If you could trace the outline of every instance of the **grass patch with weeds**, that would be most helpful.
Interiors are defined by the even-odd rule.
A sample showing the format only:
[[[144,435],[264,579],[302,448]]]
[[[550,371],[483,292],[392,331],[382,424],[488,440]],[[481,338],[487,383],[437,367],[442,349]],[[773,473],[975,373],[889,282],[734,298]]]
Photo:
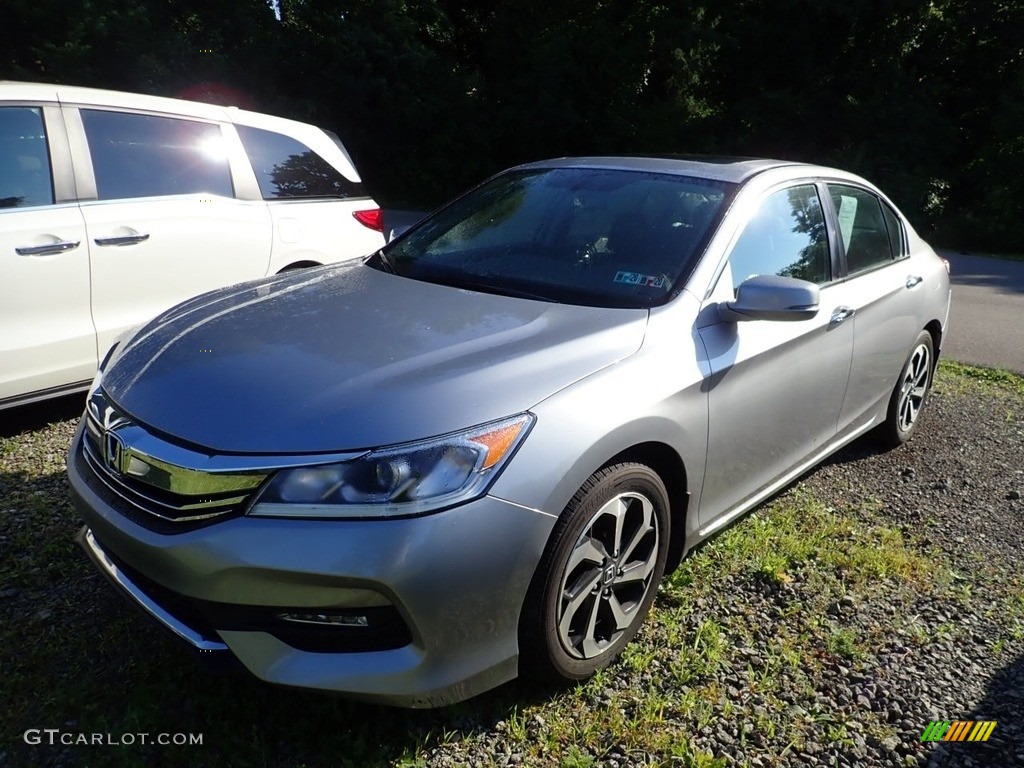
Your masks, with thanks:
[[[672,578],[670,584],[680,590],[691,589],[708,579],[712,570],[738,577],[759,578],[778,584],[787,584],[798,578],[805,578],[808,567],[837,577],[822,585],[842,592],[886,580],[932,581],[936,579],[932,561],[908,546],[901,531],[880,521],[864,524],[863,517],[850,515],[814,498],[798,488],[723,532],[696,557],[690,559]],[[865,509],[869,513],[877,516],[877,511]]]
[[[961,390],[970,383],[979,383],[993,386],[1020,395],[1024,395],[1024,377],[1010,371],[973,366],[944,359],[940,361],[936,383],[940,389],[948,389]]]

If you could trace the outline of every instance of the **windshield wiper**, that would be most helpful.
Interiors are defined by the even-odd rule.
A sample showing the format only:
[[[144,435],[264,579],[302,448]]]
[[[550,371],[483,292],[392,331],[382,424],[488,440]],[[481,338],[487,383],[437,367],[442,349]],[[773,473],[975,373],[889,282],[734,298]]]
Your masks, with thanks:
[[[375,258],[377,263],[384,272],[395,275],[399,274],[395,266],[383,249],[379,249],[367,259],[367,262]]]
[[[557,303],[552,297],[539,294],[504,285],[497,284],[460,275],[428,273],[424,275],[416,275],[416,278],[428,282],[459,288],[512,297],[542,301],[550,303]]]

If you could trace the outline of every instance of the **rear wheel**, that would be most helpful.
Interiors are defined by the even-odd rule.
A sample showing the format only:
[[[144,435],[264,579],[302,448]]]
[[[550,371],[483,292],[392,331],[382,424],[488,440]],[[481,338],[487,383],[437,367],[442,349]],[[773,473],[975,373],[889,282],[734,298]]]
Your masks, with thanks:
[[[521,657],[524,673],[573,681],[583,680],[615,659],[637,632],[652,603],[664,571],[669,543],[669,498],[663,482],[655,472],[642,464],[622,463],[601,470],[587,480],[568,505],[555,530],[530,589],[520,625]]]
[[[890,399],[886,421],[881,427],[879,435],[883,443],[890,447],[896,447],[910,439],[917,427],[921,411],[926,401],[931,386],[934,366],[934,344],[930,333],[923,330],[915,342],[893,390]]]

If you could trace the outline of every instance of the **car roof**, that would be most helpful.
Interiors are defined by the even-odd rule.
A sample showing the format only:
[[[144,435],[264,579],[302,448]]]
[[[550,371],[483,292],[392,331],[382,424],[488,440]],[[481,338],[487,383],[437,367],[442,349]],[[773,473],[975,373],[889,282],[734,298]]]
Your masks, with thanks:
[[[350,180],[360,182],[360,177],[350,156],[340,141],[336,142],[318,126],[260,112],[196,101],[121,91],[85,87],[0,80],[0,101],[31,102],[55,102],[65,105],[92,105],[115,109],[136,110],[174,116],[183,116],[279,131],[301,141],[329,161]]]
[[[181,114],[217,120],[228,120],[228,108],[208,103],[129,92],[68,85],[49,84],[0,80],[0,100],[47,101],[58,101],[65,104],[100,104],[116,108],[136,109],[156,112]]]
[[[691,155],[649,155],[645,156],[565,157],[526,164],[518,168],[578,168],[631,170],[692,176],[740,184],[755,175],[770,169],[789,166],[798,166],[810,169],[815,166],[789,161],[761,158]]]

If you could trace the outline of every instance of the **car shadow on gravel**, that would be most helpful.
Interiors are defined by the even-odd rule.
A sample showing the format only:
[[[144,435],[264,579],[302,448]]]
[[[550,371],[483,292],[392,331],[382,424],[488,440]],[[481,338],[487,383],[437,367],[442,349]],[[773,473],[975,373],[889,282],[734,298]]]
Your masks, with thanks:
[[[918,768],[935,768],[981,766],[1024,766],[1024,724],[1020,717],[1024,702],[1024,657],[1017,657],[994,674],[987,686],[983,700],[970,712],[937,713],[943,720],[996,721],[995,726],[987,742],[938,742],[918,761]]]
[[[21,433],[39,430],[55,422],[76,418],[82,414],[85,406],[85,393],[79,393],[0,411],[0,438],[12,437]]]
[[[818,469],[830,466],[849,463],[889,453],[896,449],[889,448],[882,446],[876,434],[872,431],[859,437],[849,444],[832,454],[808,474],[812,474]]]

